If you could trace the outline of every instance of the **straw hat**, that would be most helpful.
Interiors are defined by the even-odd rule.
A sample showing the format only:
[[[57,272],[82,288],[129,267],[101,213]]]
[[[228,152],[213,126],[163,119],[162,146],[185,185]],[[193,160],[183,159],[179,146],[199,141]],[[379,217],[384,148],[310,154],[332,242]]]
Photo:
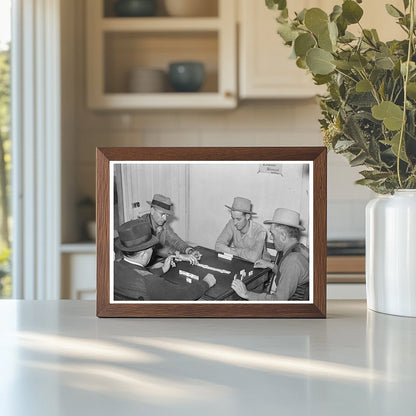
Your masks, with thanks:
[[[278,224],[285,225],[297,228],[303,231],[306,229],[300,224],[300,215],[298,212],[288,209],[283,208],[279,208],[274,211],[273,219],[264,221],[264,224]]]
[[[235,197],[232,206],[224,205],[232,211],[239,211],[244,213],[253,214],[257,214],[254,212],[252,212],[252,205],[251,200],[241,197]]]
[[[147,201],[148,204],[153,207],[156,207],[163,212],[169,215],[173,215],[173,203],[172,203],[170,198],[162,195],[160,194],[154,194],[152,201]]]

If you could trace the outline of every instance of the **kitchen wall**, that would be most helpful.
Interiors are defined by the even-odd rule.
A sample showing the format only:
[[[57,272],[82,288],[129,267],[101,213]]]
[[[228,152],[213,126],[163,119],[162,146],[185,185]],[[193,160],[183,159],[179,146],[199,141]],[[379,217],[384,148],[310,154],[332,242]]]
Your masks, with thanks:
[[[63,28],[63,135],[62,160],[64,193],[62,202],[63,218],[69,218],[63,225],[63,242],[74,241],[79,237],[79,228],[73,227],[70,217],[75,215],[77,201],[84,196],[95,196],[95,148],[109,146],[305,146],[322,145],[318,120],[320,116],[319,107],[315,99],[301,100],[240,101],[238,109],[230,111],[188,111],[156,111],[100,112],[87,110],[86,105],[84,0],[75,0],[71,5],[63,5],[67,26]],[[374,195],[365,188],[355,185],[359,169],[351,169],[343,158],[330,153],[328,160],[328,238],[362,238],[364,234],[364,205]]]

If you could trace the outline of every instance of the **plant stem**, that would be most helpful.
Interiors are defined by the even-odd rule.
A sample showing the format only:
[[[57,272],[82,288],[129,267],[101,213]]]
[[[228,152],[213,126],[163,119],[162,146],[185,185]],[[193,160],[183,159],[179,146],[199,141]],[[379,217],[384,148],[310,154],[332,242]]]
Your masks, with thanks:
[[[409,77],[409,70],[412,53],[413,46],[414,26],[414,0],[410,0],[409,4],[410,8],[410,24],[409,35],[408,50],[406,64],[406,69],[404,79],[404,92],[403,113],[398,150],[397,159],[397,172],[399,184],[400,188],[403,188],[400,171],[400,160],[402,145],[403,147],[404,134],[406,126],[407,95],[407,85]]]

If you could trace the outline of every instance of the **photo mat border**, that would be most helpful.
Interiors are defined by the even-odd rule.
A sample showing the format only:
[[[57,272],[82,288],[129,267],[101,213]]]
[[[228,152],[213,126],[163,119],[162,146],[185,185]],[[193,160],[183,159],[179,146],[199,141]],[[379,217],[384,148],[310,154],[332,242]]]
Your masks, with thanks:
[[[97,148],[96,153],[97,161],[96,190],[97,214],[97,317],[206,317],[287,318],[291,317],[314,318],[326,318],[326,172],[326,160],[327,150],[323,147],[246,147],[230,148],[226,147],[188,148],[180,147],[174,148],[148,147],[114,148]],[[244,302],[181,302],[171,301],[167,303],[160,303],[156,301],[141,303],[110,303],[110,239],[111,233],[110,222],[110,162],[182,162],[256,162],[260,163],[272,160],[281,161],[312,162],[312,171],[313,195],[311,195],[313,208],[313,241],[310,242],[313,248],[313,301],[308,303]]]

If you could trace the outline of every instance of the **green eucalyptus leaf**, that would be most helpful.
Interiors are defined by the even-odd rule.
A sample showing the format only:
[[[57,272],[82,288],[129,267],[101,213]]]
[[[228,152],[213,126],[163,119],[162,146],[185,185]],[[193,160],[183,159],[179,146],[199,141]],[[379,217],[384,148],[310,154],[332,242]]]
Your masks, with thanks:
[[[313,48],[316,44],[316,42],[313,36],[309,33],[301,33],[295,40],[294,45],[294,49],[297,57],[305,57],[309,49]]]
[[[389,172],[382,172],[375,170],[372,170],[368,171],[363,171],[359,172],[364,178],[368,179],[377,180],[384,179],[390,176],[392,174]]]
[[[388,13],[392,16],[397,18],[405,16],[404,15],[401,11],[391,4],[386,4],[385,7]]]
[[[342,15],[349,24],[353,24],[359,22],[363,14],[363,9],[354,1],[350,0],[346,0],[342,5],[342,9],[343,11]]]
[[[287,44],[291,44],[290,43],[295,40],[298,35],[297,31],[292,29],[292,27],[288,24],[280,24],[277,31],[278,33]]]
[[[288,20],[286,16],[285,18],[282,14],[276,18],[277,23],[282,24],[288,24]]]
[[[373,35],[371,31],[372,30],[365,29],[364,28],[362,32],[365,40],[365,41],[370,44],[374,44],[375,42],[374,37],[373,39]]]
[[[363,79],[356,84],[356,91],[359,92],[371,92],[371,84],[368,80],[364,79]]]
[[[341,37],[344,36],[348,25],[348,23],[345,18],[341,14],[336,21],[338,31]]]
[[[400,71],[403,77],[404,76],[406,75],[406,62],[402,62],[400,66]],[[411,73],[416,70],[416,65],[413,61],[409,62],[409,73]]]
[[[337,42],[338,34],[338,28],[335,22],[329,22],[328,26],[329,34],[331,41],[335,48]]]
[[[376,42],[379,42],[380,41],[379,38],[378,34],[376,29],[371,29],[371,31],[373,38]]]
[[[366,140],[362,129],[361,128],[361,119],[356,115],[351,115],[346,121],[344,127],[344,132],[347,137],[358,145],[359,149],[362,149],[366,147]]]
[[[301,68],[302,69],[308,69],[305,58],[303,57],[299,57],[296,59],[296,63],[297,67]]]
[[[313,48],[308,51],[306,55],[306,62],[310,71],[315,74],[325,75],[331,73],[335,69],[335,65],[332,63],[333,59],[333,55],[329,52],[319,48]]]
[[[352,55],[349,61],[353,67],[359,70],[363,69],[368,63],[366,59],[362,56],[356,53]]]
[[[398,134],[395,134],[389,144],[393,153],[398,158],[399,150],[400,136],[400,132],[396,133]],[[400,149],[400,154],[399,158],[404,161],[407,162],[409,161],[405,150],[405,142],[403,139]]]
[[[380,55],[376,57],[375,62],[376,67],[386,70],[393,70],[394,68],[395,62],[394,62],[392,57],[380,56],[382,54],[378,54]]]
[[[331,77],[330,75],[326,75],[314,74],[313,79],[316,85],[321,85],[329,83],[331,81]]]
[[[403,25],[404,26],[409,29],[410,27],[410,14],[406,14],[404,17],[400,17],[398,20],[399,24]]]
[[[309,30],[316,35],[318,35],[323,32],[327,29],[328,20],[328,16],[322,9],[318,8],[312,8],[307,10],[305,14],[304,23]]]
[[[372,107],[372,114],[374,118],[378,120],[382,120],[387,129],[394,131],[401,129],[403,115],[403,111],[400,106],[397,105],[390,101],[384,101],[379,104]]]
[[[386,98],[385,90],[386,88],[386,80],[387,79],[383,78],[379,88],[378,91],[379,94],[382,99],[385,100]]]
[[[354,158],[350,159],[350,166],[353,167],[359,166],[363,164],[366,161],[367,157],[365,153],[363,152]]]
[[[272,10],[283,10],[285,7],[286,9],[287,4],[286,0],[265,0],[265,3],[268,8]]]
[[[302,11],[296,14],[296,18],[298,21],[303,23],[304,21],[305,16],[307,9],[305,8],[303,9],[302,10]]]
[[[371,136],[369,140],[369,152],[371,157],[374,164],[374,165],[379,166],[381,161],[381,157],[380,150],[377,139],[373,136]]]
[[[347,61],[339,60],[333,60],[332,63],[338,68],[342,70],[350,70],[352,67],[351,63]]]
[[[346,43],[348,43],[356,39],[356,36],[352,33],[348,31],[345,31],[344,35],[339,38],[339,42]],[[337,24],[337,28],[339,31],[339,28]]]
[[[344,152],[354,145],[354,142],[349,140],[338,140],[334,146],[334,148],[333,146],[335,152]]]
[[[333,8],[333,10],[329,16],[331,22],[335,22],[338,18],[338,17],[342,15],[342,7],[338,5],[335,5]]]
[[[292,42],[291,52],[289,56],[289,59],[296,59],[296,54],[294,48],[294,42]]]
[[[329,52],[333,52],[334,50],[334,46],[330,36],[328,26],[327,29],[319,34],[318,37],[318,44],[320,48],[325,50]]]
[[[407,97],[411,99],[416,100],[416,82],[411,82],[407,84]]]

